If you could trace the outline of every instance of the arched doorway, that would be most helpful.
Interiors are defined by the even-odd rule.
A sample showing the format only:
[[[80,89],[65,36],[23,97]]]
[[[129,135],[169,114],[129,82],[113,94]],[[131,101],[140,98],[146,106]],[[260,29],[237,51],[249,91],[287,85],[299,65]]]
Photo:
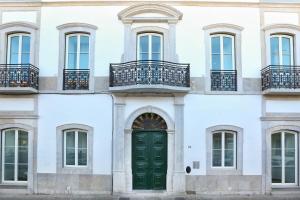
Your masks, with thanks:
[[[132,177],[133,189],[139,190],[166,190],[167,163],[168,159],[167,158],[168,143],[167,138],[167,125],[164,119],[160,116],[154,113],[145,113],[138,116],[134,121],[132,125]]]

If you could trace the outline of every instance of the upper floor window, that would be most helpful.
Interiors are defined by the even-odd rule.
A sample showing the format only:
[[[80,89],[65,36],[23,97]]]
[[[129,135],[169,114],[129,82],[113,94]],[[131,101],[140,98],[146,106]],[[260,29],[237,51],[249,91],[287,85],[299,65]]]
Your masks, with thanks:
[[[271,47],[271,65],[293,65],[293,37],[288,35],[271,35],[270,41]]]
[[[235,68],[235,62],[234,41],[234,36],[226,34],[215,34],[211,35],[211,65],[212,70],[234,70]]]
[[[87,166],[88,161],[87,160],[87,140],[87,132],[82,130],[68,130],[64,132],[64,166],[68,167],[72,166],[74,167],[83,166]]]
[[[74,34],[70,34],[66,35],[66,44],[65,67],[68,69],[88,69],[89,67],[89,39],[89,34],[80,33],[76,33]]]
[[[162,60],[163,58],[162,51],[163,53],[163,36],[162,34],[154,33],[143,33],[138,35],[138,52],[137,54],[138,60]]]
[[[7,63],[10,64],[29,64],[30,62],[30,34],[22,33],[15,33],[17,34],[12,34],[8,35],[8,40],[7,59]]]
[[[236,136],[235,132],[227,131],[219,131],[212,134],[212,167],[235,167],[236,157]]]

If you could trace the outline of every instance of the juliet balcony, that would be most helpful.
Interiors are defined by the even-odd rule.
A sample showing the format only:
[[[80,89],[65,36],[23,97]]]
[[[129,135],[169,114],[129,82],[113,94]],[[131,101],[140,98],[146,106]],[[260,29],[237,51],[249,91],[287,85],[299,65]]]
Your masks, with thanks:
[[[190,65],[188,64],[176,63],[164,61],[142,60],[140,61],[134,61],[123,63],[110,64],[110,90],[113,92],[155,92],[153,93],[168,92],[172,93],[179,92],[188,92],[190,89]]]
[[[27,94],[38,93],[39,81],[39,69],[36,67],[30,64],[0,64],[0,93],[7,94]]]
[[[211,91],[237,91],[237,71],[235,70],[211,70]]]
[[[300,95],[300,66],[280,65],[271,65],[262,69],[261,72],[262,90],[263,94],[278,95],[282,94],[283,95]]]
[[[90,73],[89,69],[64,69],[63,74],[63,90],[89,90],[89,79]]]

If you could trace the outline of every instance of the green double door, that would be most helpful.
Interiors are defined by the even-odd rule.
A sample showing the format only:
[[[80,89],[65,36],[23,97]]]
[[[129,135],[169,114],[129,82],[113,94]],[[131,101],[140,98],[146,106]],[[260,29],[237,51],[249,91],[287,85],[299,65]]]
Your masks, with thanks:
[[[132,135],[132,162],[133,184],[133,189],[150,190],[162,190],[166,189],[167,158],[167,133],[164,131],[143,131],[134,131]]]

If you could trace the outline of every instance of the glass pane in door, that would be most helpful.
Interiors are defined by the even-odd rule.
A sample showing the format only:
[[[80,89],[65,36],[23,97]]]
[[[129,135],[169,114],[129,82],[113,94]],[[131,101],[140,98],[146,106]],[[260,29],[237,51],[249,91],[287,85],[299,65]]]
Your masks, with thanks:
[[[79,167],[81,165],[87,165],[87,136],[86,132],[83,132],[79,131],[78,134],[78,163]]]
[[[280,64],[279,51],[279,37],[272,37],[270,41],[271,43],[271,65],[278,65]]]
[[[5,136],[4,147],[4,180],[7,181],[14,181],[15,173],[15,135],[15,131],[13,130],[8,130],[4,132]]]
[[[213,136],[213,153],[212,151],[213,155],[213,165],[214,167],[221,166],[222,166],[222,133],[214,133]]]
[[[147,35],[142,35],[144,36],[140,36],[139,43],[139,59],[142,60],[149,60],[149,36]]]
[[[67,132],[66,135],[66,165],[75,165],[75,132],[73,131],[71,132]]]
[[[272,183],[281,183],[282,181],[282,155],[281,150],[282,152],[281,145],[282,147],[281,140],[281,133],[275,133],[277,134],[272,134],[272,162]]]
[[[21,63],[24,64],[29,64],[30,62],[30,37],[28,36],[24,36],[23,34],[22,39],[22,46],[21,59]]]
[[[156,35],[152,36],[152,58],[150,59],[155,60],[161,60],[161,37],[159,36],[154,36]]]
[[[224,58],[223,64],[224,66],[224,70],[233,70],[233,66],[232,51],[232,47],[233,43],[232,38],[228,37],[224,37],[223,40],[223,48],[224,56],[223,54]]]
[[[225,161],[224,165],[227,166],[234,166],[234,134],[230,133],[225,133],[225,155],[224,157]]]
[[[217,37],[213,37],[211,38],[212,58],[211,57],[212,61],[211,61],[212,63],[212,69],[215,70],[220,70],[221,68],[221,60],[220,43],[220,38],[219,36]]]
[[[89,65],[89,37],[87,36],[80,36],[80,61],[79,66],[80,64],[79,68],[82,69],[88,69]]]
[[[12,36],[14,37],[10,37],[10,53],[9,64],[18,64],[18,60],[19,48],[19,36]]]
[[[69,40],[68,43],[68,55],[67,68],[70,69],[75,69],[77,66],[77,36],[71,36],[67,39]]]
[[[291,53],[290,38],[284,37],[282,37],[282,64],[285,65],[291,65]]]

